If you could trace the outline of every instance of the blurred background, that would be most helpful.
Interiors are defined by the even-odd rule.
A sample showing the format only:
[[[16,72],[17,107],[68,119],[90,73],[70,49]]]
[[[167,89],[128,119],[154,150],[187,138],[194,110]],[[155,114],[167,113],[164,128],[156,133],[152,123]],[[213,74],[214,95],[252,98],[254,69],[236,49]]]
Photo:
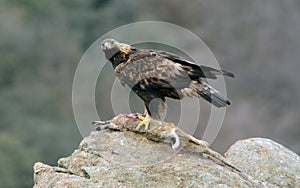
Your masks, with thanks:
[[[30,0],[0,0],[0,53],[1,57],[0,70],[0,177],[1,187],[31,187],[33,183],[32,167],[35,162],[40,161],[54,166],[59,158],[70,155],[82,139],[74,120],[71,101],[73,77],[79,60],[88,47],[103,34],[119,26],[138,21],[152,20],[169,22],[184,27],[197,34],[210,48],[223,68],[237,74],[235,79],[226,79],[228,96],[232,99],[233,105],[228,108],[223,126],[211,148],[223,153],[237,140],[250,137],[264,137],[272,139],[300,154],[300,74],[300,1],[294,0],[254,0],[250,1],[232,0],[221,1],[213,0],[192,0],[188,1],[172,0],[161,1],[157,0],[148,1],[130,0],[123,1],[111,0],[94,0],[80,1],[54,0],[50,1]],[[98,105],[103,106],[108,99],[104,95],[97,97]],[[112,118],[110,111],[101,113],[101,117],[108,119]],[[107,79],[107,85],[112,84],[108,74],[102,81]],[[98,93],[101,93],[101,87],[97,87]]]

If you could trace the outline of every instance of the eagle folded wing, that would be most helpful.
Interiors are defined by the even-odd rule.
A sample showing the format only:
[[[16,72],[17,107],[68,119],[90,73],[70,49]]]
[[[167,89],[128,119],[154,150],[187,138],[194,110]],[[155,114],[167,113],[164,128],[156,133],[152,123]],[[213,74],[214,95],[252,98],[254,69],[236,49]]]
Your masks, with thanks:
[[[193,62],[183,58],[171,53],[163,51],[154,51],[160,56],[166,58],[176,63],[177,63],[181,64],[182,68],[184,68],[187,72],[191,79],[198,78],[202,78],[217,79],[216,75],[222,75],[230,77],[235,77],[233,73],[223,70],[219,70],[203,65],[199,65]]]
[[[133,88],[136,84],[139,84],[141,88],[154,89],[168,89],[172,88],[179,89],[187,87],[190,84],[191,80],[185,69],[182,66],[182,65],[160,56],[154,56],[150,54],[147,56],[143,56],[142,58],[134,57],[133,59],[131,58],[124,64],[127,66],[117,67],[118,69],[116,72],[117,76],[127,84]]]

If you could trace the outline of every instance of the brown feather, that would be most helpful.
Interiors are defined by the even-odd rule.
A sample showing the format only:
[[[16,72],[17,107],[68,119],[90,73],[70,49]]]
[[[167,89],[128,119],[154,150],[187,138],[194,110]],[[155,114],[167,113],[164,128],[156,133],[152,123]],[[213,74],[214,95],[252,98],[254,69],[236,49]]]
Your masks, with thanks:
[[[202,80],[202,78],[206,78],[217,79],[216,75],[222,75],[231,77],[235,76],[231,73],[223,70],[219,70],[209,67],[201,65],[198,65],[183,58],[167,52],[157,50],[139,49],[124,43],[120,43],[112,39],[107,39],[101,43],[101,47],[104,52],[106,57],[112,62],[117,77],[124,83],[130,87],[144,101],[149,114],[150,116],[149,104],[153,99],[158,98],[164,102],[166,97],[177,99],[180,99],[185,96],[192,97],[201,97],[218,107],[222,107],[230,104],[230,101]],[[152,112],[152,117],[160,117],[161,109],[162,104],[157,105],[157,109]]]

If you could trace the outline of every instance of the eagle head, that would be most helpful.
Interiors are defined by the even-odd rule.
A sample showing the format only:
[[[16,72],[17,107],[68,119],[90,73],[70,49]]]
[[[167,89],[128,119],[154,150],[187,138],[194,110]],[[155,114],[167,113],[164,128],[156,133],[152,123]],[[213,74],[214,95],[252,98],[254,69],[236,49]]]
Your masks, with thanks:
[[[121,44],[117,41],[113,39],[109,38],[110,39],[106,39],[101,42],[101,47],[102,51],[105,51],[103,52],[108,51],[114,49],[118,49],[120,45]]]
[[[116,54],[116,53],[121,52],[122,55],[127,55],[133,47],[130,46],[130,45],[123,43],[121,43],[117,41],[114,39],[108,38],[110,39],[106,39],[101,42],[101,48],[103,52],[104,52],[107,59],[109,59]]]

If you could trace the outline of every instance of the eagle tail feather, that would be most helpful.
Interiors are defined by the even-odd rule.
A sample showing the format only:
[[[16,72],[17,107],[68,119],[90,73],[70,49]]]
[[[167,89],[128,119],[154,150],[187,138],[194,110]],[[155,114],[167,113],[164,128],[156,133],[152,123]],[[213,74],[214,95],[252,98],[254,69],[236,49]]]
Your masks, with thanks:
[[[229,99],[222,95],[216,90],[209,85],[205,83],[203,83],[203,89],[201,90],[197,90],[197,93],[204,99],[212,104],[217,107],[226,107],[226,106],[231,104],[231,101]]]
[[[236,76],[234,74],[230,72],[225,70],[221,70],[222,74],[222,75],[233,78]]]

